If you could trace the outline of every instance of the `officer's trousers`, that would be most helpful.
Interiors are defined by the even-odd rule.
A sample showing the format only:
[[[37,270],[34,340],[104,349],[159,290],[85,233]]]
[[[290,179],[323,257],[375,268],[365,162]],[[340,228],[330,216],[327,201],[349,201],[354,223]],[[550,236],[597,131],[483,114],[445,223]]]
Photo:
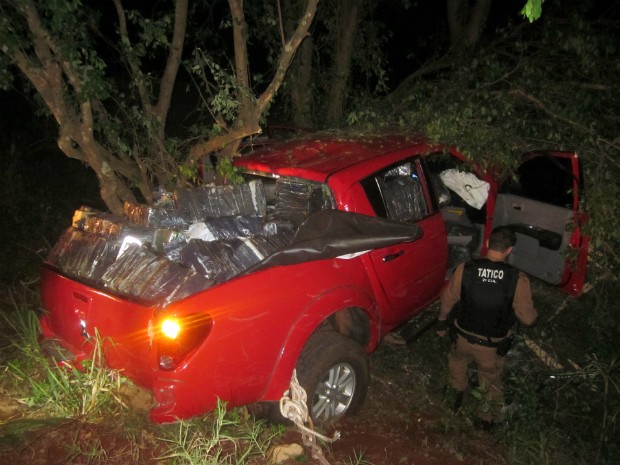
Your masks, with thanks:
[[[484,393],[484,399],[479,408],[479,417],[484,420],[491,421],[497,419],[503,403],[503,398],[501,386],[501,381],[504,364],[504,357],[497,356],[495,347],[488,347],[468,342],[464,337],[458,335],[455,344],[448,355],[449,385],[458,391],[465,391],[468,387],[467,367],[470,362],[475,362],[477,369],[479,385]]]

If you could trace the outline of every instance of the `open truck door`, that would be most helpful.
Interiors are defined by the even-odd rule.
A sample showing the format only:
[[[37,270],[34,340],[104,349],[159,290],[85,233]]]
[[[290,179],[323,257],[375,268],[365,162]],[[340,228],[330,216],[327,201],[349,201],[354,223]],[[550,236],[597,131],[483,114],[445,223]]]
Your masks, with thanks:
[[[583,291],[589,237],[583,234],[583,228],[588,217],[580,210],[580,196],[582,192],[583,182],[579,159],[576,153],[542,151],[527,154],[514,176],[501,185],[495,201],[492,220],[492,226],[510,226],[517,234],[517,243],[507,261],[517,268],[535,277],[562,288],[567,293],[578,297]]]

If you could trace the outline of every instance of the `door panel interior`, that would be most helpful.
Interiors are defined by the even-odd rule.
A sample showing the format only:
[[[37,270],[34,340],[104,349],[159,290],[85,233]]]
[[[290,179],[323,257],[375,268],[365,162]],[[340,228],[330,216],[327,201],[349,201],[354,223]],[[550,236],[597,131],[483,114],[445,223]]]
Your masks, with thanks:
[[[493,226],[508,226],[516,232],[517,242],[512,253],[507,261],[520,270],[553,284],[560,284],[565,264],[566,255],[571,235],[571,230],[570,226],[574,216],[572,209],[566,208],[511,194],[498,194],[494,212]]]

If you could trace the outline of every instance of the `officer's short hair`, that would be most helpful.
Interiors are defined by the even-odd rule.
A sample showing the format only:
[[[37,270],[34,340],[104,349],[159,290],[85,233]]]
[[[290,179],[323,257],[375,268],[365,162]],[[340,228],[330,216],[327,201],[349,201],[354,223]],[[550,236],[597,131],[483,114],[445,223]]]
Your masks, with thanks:
[[[504,226],[499,226],[494,229],[491,234],[489,240],[489,249],[501,252],[503,252],[516,244],[516,236],[513,230],[508,227]]]

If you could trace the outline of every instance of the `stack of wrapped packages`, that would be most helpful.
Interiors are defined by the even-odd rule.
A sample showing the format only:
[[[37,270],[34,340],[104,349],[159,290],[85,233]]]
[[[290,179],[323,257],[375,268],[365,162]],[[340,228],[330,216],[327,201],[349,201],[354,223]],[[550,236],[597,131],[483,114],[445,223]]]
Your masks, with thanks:
[[[150,302],[158,302],[164,305],[230,279],[247,270],[275,252],[289,245],[298,225],[312,212],[327,207],[319,188],[303,181],[292,181],[281,178],[276,183],[275,204],[267,207],[262,181],[254,180],[238,185],[215,186],[211,185],[177,191],[172,195],[163,195],[161,200],[152,205],[125,203],[122,217],[82,207],[75,212],[72,226],[65,231],[45,261],[66,275],[119,294]]]

